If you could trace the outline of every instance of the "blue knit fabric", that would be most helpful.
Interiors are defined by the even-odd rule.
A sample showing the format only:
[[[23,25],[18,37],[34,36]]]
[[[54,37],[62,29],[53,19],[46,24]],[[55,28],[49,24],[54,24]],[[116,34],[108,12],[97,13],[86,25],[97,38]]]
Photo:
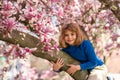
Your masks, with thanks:
[[[81,65],[80,63],[81,70],[91,70],[97,66],[99,66],[103,64],[104,64],[102,60],[99,58],[97,56],[94,50],[94,48],[92,44],[89,40],[85,40],[78,46],[73,45],[75,46],[68,46],[67,48],[63,48],[62,50],[77,60],[80,61]]]

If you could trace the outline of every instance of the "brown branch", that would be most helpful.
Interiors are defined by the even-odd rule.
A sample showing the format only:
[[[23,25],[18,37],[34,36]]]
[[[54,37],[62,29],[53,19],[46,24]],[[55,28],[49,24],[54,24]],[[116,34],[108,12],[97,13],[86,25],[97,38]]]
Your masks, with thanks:
[[[47,60],[50,61],[56,62],[56,61],[58,57],[62,57],[66,64],[72,64],[70,63],[74,64],[72,63],[76,64],[80,64],[79,62],[75,60],[71,57],[65,53],[61,51],[58,52],[58,56],[54,51],[53,55],[54,55],[53,57],[48,54],[49,53],[41,50],[42,46],[41,44],[40,46],[40,42],[39,38],[36,37],[30,34],[31,33],[22,32],[18,30],[13,30],[11,33],[11,38],[7,37],[4,37],[2,32],[1,34],[0,32],[0,40],[13,44],[16,44],[14,45],[18,44],[22,47],[24,48],[25,47],[33,48],[37,48],[37,50],[31,53],[34,55],[34,56],[42,58]],[[72,76],[71,74],[71,77],[73,77],[73,79],[78,80],[85,80],[85,78],[87,75],[88,74],[87,71],[78,71]],[[62,67],[63,72],[64,71],[66,71],[69,67],[65,65]],[[38,45],[39,43],[39,47]]]
[[[120,6],[119,8],[120,1],[118,0],[98,0],[103,4],[104,3],[106,7],[106,8],[110,9],[119,21],[120,21]]]

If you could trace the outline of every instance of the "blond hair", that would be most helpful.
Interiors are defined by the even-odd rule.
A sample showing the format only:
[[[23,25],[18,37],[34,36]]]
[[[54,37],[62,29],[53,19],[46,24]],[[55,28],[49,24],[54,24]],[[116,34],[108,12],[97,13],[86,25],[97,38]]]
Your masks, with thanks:
[[[85,33],[84,32],[77,23],[68,23],[70,24],[65,24],[65,25],[61,27],[61,33],[59,39],[59,44],[61,48],[65,48],[69,45],[67,44],[66,44],[64,39],[65,35],[65,32],[68,30],[76,33],[76,38],[75,45],[79,46],[82,42],[83,40],[88,39]]]

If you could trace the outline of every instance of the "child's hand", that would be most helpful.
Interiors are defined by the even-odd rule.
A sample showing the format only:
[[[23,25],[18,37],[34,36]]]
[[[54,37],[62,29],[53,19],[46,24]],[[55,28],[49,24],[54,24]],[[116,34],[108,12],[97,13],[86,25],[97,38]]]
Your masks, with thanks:
[[[71,64],[67,65],[71,67],[69,68],[68,68],[67,72],[71,75],[73,75],[76,71],[81,69],[80,66],[81,65],[76,65]]]
[[[56,63],[52,62],[53,66],[53,70],[55,71],[59,71],[59,70],[64,64],[64,62],[62,58],[58,58],[57,62]]]

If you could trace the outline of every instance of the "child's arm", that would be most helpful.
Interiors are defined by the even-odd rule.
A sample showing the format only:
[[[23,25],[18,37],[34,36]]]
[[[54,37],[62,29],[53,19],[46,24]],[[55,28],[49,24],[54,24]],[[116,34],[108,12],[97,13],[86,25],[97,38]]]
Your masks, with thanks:
[[[53,66],[53,70],[57,72],[61,69],[60,68],[64,65],[64,62],[62,58],[58,58],[57,62],[56,63],[52,62]]]

